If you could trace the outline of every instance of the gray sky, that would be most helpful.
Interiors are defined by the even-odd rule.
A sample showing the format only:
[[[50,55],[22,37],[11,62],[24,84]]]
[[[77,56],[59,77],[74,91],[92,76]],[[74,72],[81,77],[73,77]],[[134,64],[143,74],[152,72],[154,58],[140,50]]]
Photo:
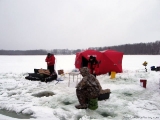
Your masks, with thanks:
[[[54,49],[84,49],[90,47],[98,47],[111,46],[116,45],[137,43],[144,42],[155,42],[156,40],[160,40],[160,0],[0,0],[0,49],[11,50],[20,50],[43,49],[51,50]]]

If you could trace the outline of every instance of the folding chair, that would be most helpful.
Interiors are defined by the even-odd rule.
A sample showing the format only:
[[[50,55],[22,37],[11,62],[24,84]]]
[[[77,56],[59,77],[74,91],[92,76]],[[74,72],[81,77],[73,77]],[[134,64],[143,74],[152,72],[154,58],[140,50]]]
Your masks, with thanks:
[[[63,80],[61,79],[63,75],[64,77],[65,75],[63,69],[59,70],[58,71],[58,75],[60,75],[60,78],[57,78],[57,83],[55,85],[58,83],[60,83],[58,82]]]

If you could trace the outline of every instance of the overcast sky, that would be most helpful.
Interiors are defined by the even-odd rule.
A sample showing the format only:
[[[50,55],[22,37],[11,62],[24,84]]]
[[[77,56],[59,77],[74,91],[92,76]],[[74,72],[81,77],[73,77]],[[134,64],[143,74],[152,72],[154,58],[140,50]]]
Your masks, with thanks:
[[[56,49],[84,49],[90,47],[100,47],[117,45],[137,43],[143,42],[145,43],[150,42],[154,42],[160,39],[160,0],[0,0],[0,49],[9,50],[22,50],[45,49],[49,50]]]

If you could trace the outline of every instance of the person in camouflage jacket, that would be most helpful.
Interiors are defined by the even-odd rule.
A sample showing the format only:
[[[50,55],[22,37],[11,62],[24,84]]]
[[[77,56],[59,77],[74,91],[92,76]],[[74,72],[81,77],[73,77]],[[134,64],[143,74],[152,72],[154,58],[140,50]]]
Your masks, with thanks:
[[[90,74],[90,72],[88,68],[86,67],[84,67],[80,69],[80,73],[83,77],[81,81],[77,84],[76,89],[76,93],[78,100],[80,104],[81,105],[78,105],[74,106],[78,109],[86,109],[88,105],[86,104],[88,104],[88,100],[91,99],[98,98],[99,95],[101,90],[102,89],[100,84],[98,80],[96,79],[94,75]]]

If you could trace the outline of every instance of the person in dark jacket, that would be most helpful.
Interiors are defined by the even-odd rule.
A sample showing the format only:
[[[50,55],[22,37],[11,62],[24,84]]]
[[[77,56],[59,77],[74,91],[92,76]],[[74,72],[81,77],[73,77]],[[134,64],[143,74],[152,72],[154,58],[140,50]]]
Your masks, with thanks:
[[[91,74],[90,73],[89,69],[86,67],[84,67],[80,69],[80,73],[83,77],[81,81],[77,84],[76,89],[76,93],[78,100],[80,104],[81,105],[78,105],[74,106],[78,109],[86,109],[88,106],[88,101],[89,99],[93,99],[98,98],[99,95],[102,88],[98,80]]]
[[[91,55],[89,58],[88,65],[89,70],[90,68],[90,73],[94,75],[96,78],[96,72],[98,68],[99,67],[98,62],[96,58],[97,57],[95,57]]]
[[[51,74],[55,71],[54,67],[55,63],[55,59],[54,54],[48,53],[46,59],[45,60],[47,63],[47,68],[50,72]]]

